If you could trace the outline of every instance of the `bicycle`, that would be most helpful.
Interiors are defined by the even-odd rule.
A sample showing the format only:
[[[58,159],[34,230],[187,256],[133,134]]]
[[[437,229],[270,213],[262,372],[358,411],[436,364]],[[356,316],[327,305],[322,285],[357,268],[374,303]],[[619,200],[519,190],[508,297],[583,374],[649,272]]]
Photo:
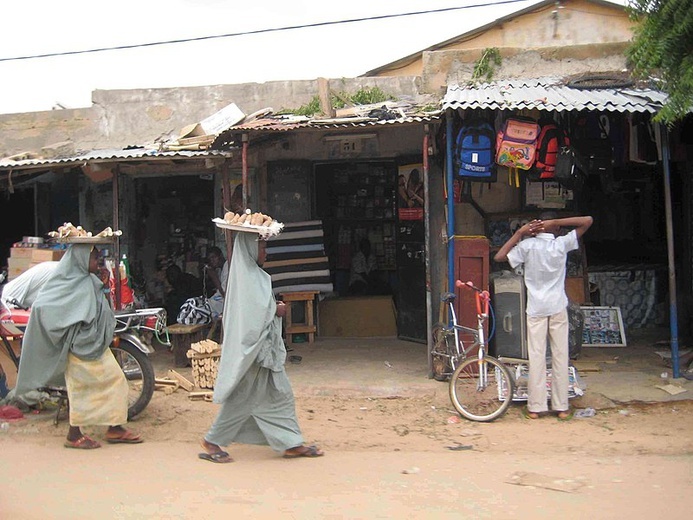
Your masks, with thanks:
[[[472,421],[483,422],[493,421],[505,413],[512,402],[515,386],[514,379],[506,365],[487,353],[488,347],[484,326],[489,316],[490,298],[488,291],[477,288],[470,282],[464,283],[457,279],[456,287],[474,290],[477,314],[477,328],[467,327],[458,323],[453,303],[457,296],[453,293],[444,293],[440,299],[448,308],[449,324],[438,323],[433,328],[433,345],[432,354],[434,377],[438,380],[449,380],[449,393],[452,404],[460,415]],[[462,340],[462,335],[471,335],[474,341],[466,343]]]

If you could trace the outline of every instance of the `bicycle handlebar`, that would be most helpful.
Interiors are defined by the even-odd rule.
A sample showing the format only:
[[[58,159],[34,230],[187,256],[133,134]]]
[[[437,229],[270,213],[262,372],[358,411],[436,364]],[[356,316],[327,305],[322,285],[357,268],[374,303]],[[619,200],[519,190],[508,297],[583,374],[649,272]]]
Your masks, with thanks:
[[[478,314],[488,315],[489,312],[490,296],[489,292],[481,289],[475,286],[471,281],[463,282],[460,279],[455,282],[456,287],[461,288],[466,288],[475,291],[475,296],[477,311]],[[482,310],[482,299],[483,301],[483,313]]]

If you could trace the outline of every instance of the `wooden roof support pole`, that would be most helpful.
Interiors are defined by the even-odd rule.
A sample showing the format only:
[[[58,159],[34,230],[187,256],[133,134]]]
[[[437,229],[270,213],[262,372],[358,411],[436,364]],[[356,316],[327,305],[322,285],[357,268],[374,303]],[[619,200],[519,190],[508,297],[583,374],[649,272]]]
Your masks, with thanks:
[[[429,377],[433,377],[433,361],[431,353],[433,348],[432,335],[432,304],[431,289],[430,266],[430,218],[429,167],[430,126],[426,124],[423,127],[424,131],[422,147],[423,180],[424,186],[424,243],[425,265],[426,312],[428,347],[428,361]]]
[[[121,288],[120,265],[120,237],[115,237],[114,246],[115,265],[114,268],[115,290],[115,310],[121,310]],[[118,164],[113,169],[112,181],[113,209],[113,230],[120,230],[119,219],[119,179],[120,169]]]
[[[222,187],[223,211],[224,213],[231,208],[231,200],[232,196],[230,186],[230,181],[229,164],[226,159],[222,164],[220,169],[221,171]],[[233,247],[233,236],[231,231],[225,229],[224,233],[226,245],[226,258],[230,265]]]
[[[659,124],[662,146],[662,158],[666,224],[668,265],[670,333],[671,335],[670,342],[673,378],[681,378],[679,358],[678,313],[677,300],[676,277],[673,222],[672,217],[671,186],[670,164],[669,133],[665,124]]]
[[[247,157],[249,141],[249,137],[247,133],[243,133],[242,136],[242,192],[243,208],[244,210],[248,208],[248,196],[249,192],[248,177],[248,157]]]
[[[329,80],[325,78],[317,78],[318,86],[318,93],[320,104],[320,108],[324,115],[328,118],[335,118],[336,112],[332,105],[330,93]]]

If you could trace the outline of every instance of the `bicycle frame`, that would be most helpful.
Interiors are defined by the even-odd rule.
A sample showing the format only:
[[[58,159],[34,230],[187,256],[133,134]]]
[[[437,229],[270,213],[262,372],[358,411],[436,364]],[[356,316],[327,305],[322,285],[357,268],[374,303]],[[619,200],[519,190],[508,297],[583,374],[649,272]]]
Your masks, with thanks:
[[[476,329],[471,327],[465,326],[458,323],[457,318],[452,299],[446,301],[447,305],[452,327],[448,329],[453,331],[455,339],[455,349],[456,359],[450,361],[454,370],[458,360],[467,358],[469,352],[478,346],[480,351],[478,355],[480,360],[485,356],[487,349],[486,337],[484,327],[489,315],[489,311],[490,297],[488,291],[483,291],[475,287],[469,283],[465,284],[458,280],[457,287],[466,287],[475,291],[475,300],[477,312],[477,325]],[[470,334],[474,337],[474,342],[466,347],[460,336],[462,332]]]
[[[458,321],[454,306],[455,294],[446,292],[441,299],[448,305],[449,316],[447,325],[442,323],[435,334],[434,359],[434,377],[442,382],[449,368],[454,369],[449,378],[449,393],[453,405],[460,414],[468,419],[476,421],[491,421],[504,414],[511,402],[514,382],[507,366],[488,354],[487,336],[485,327],[490,315],[490,296],[488,292],[475,287],[472,283],[457,281],[455,286],[475,291],[476,314],[477,318],[476,328],[461,325]],[[463,334],[471,335],[473,339],[466,342],[461,338]],[[454,349],[449,343],[454,336]],[[472,352],[474,348],[478,349],[476,353]]]

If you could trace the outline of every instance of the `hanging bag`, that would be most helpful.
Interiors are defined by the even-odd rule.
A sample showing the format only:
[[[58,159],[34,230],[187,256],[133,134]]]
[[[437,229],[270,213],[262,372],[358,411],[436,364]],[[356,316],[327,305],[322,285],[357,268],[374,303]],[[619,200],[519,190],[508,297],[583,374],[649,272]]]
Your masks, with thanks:
[[[501,166],[526,170],[530,169],[534,163],[536,151],[536,145],[540,130],[538,125],[534,120],[521,118],[510,118],[505,121],[502,129],[498,132],[496,140],[496,163]]]
[[[570,146],[562,146],[558,152],[556,159],[555,171],[554,172],[556,181],[566,188],[575,191],[581,189],[585,181],[584,167],[580,155]]]
[[[212,309],[206,296],[206,280],[203,279],[203,296],[189,298],[182,304],[176,319],[177,323],[187,325],[208,324],[212,322]]]
[[[206,324],[211,323],[212,319],[212,310],[205,296],[188,298],[182,305],[177,318],[177,323],[187,325]]]

